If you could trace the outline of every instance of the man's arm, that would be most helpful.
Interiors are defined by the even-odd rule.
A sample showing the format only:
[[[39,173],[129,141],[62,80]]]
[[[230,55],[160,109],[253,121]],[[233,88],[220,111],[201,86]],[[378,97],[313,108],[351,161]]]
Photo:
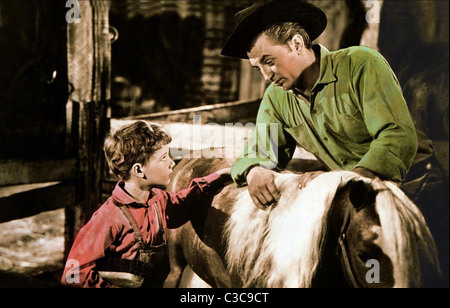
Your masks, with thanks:
[[[281,103],[276,97],[272,97],[271,93],[274,86],[272,85],[267,89],[258,112],[255,130],[253,137],[247,143],[245,148],[243,157],[237,160],[233,166],[231,172],[233,180],[239,185],[248,184],[248,191],[255,205],[259,208],[263,210],[279,198],[279,193],[274,183],[274,173],[273,169],[280,168],[284,168],[291,159],[295,150],[296,142],[289,134],[284,131],[284,126],[282,118],[275,107],[274,103]]]
[[[385,59],[373,50],[368,55],[367,60],[357,67],[354,73],[354,84],[359,106],[368,131],[373,138],[369,151],[365,154],[355,168],[362,167],[384,179],[400,182],[404,179],[416,154],[418,145],[416,131],[401,89],[395,76]]]
[[[285,131],[282,116],[276,111],[275,102],[276,99],[272,93],[273,86],[270,86],[266,91],[260,106],[257,117],[255,130],[252,137],[247,141],[242,158],[237,159],[232,168],[231,175],[235,183],[239,185],[243,185],[247,183],[247,176],[250,170],[256,166],[267,169],[284,168],[291,159],[295,149],[296,143],[294,139]]]

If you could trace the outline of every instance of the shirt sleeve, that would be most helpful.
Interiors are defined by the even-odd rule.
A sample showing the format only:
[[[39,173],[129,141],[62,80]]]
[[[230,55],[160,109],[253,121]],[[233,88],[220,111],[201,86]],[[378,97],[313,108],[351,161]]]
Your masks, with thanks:
[[[364,167],[376,173],[385,179],[399,182],[404,179],[416,154],[418,145],[416,131],[401,89],[395,76],[387,62],[378,52],[368,53],[368,58],[357,67],[354,74],[354,83],[360,109],[368,131],[373,139],[369,150],[355,167]]]
[[[268,169],[283,169],[291,159],[294,153],[296,144],[295,140],[284,130],[285,125],[275,106],[283,98],[278,96],[272,84],[266,91],[257,114],[256,125],[253,135],[246,143],[242,157],[237,159],[232,167],[231,174],[234,182],[238,185],[244,185],[246,182],[246,176],[250,168],[254,166],[258,166]]]
[[[189,219],[189,212],[191,207],[200,206],[209,196],[213,196],[220,188],[223,188],[225,183],[231,180],[228,175],[220,175],[216,172],[204,177],[192,179],[188,187],[176,193],[165,192],[167,199],[167,203],[165,211],[166,219],[168,228],[177,228],[186,223]]]
[[[113,287],[100,278],[95,268],[97,260],[105,256],[105,251],[113,242],[118,232],[112,224],[108,223],[111,219],[104,209],[99,209],[92,217],[86,225],[81,228],[74,242],[68,257],[61,281],[63,285],[71,287],[104,288]]]

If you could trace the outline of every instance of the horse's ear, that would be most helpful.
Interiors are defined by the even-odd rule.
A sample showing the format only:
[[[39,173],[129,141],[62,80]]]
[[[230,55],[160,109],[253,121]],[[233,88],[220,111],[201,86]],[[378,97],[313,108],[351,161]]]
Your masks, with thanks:
[[[374,203],[377,192],[374,189],[372,185],[360,180],[352,181],[348,184],[350,185],[349,190],[349,197],[350,201],[357,211],[362,208],[366,205]]]

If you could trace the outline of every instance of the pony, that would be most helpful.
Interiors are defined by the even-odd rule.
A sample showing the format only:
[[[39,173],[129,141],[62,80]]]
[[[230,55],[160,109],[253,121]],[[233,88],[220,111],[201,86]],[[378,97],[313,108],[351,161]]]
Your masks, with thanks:
[[[246,187],[237,187],[232,181],[210,196],[205,196],[202,201],[190,210],[191,221],[177,229],[168,232],[169,255],[171,270],[165,282],[164,287],[179,287],[181,279],[190,273],[192,277],[212,287],[358,287],[376,288],[421,286],[421,264],[422,260],[436,271],[440,271],[433,237],[419,209],[394,183],[375,179],[368,179],[349,171],[325,172],[313,180],[302,190],[298,186],[301,173],[284,171],[276,175],[275,182],[281,196],[278,202],[265,211],[258,209],[253,203]],[[174,175],[168,187],[168,191],[176,191],[187,186],[191,178],[205,175],[232,164],[231,159],[183,158],[174,169]]]

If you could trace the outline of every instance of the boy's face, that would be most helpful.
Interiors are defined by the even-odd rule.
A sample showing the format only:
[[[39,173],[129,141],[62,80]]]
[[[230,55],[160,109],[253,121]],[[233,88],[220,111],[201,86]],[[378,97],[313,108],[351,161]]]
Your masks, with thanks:
[[[168,185],[170,181],[170,177],[173,171],[172,170],[175,164],[169,155],[169,145],[165,145],[160,149],[153,153],[153,154],[149,160],[142,168],[144,174],[146,179],[146,184],[151,185],[156,185],[163,186]]]

